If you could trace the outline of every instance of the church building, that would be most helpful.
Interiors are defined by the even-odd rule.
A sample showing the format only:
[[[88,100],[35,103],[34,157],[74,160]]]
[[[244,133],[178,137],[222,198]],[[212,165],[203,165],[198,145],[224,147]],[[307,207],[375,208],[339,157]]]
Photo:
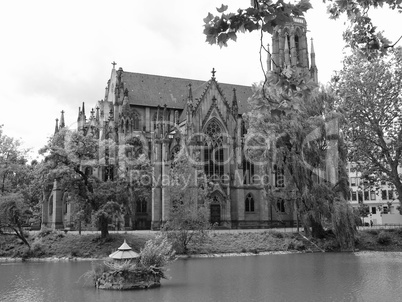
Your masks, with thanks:
[[[265,167],[255,164],[246,157],[245,138],[247,131],[242,115],[250,110],[247,100],[252,94],[251,87],[218,82],[218,74],[213,68],[211,75],[206,75],[205,80],[197,80],[124,71],[121,67],[116,70],[114,61],[113,66],[106,88],[105,95],[87,115],[84,104],[80,107],[77,121],[78,130],[91,131],[96,134],[100,141],[107,139],[115,141],[117,146],[133,145],[132,152],[128,156],[137,156],[142,153],[150,160],[152,167],[152,197],[148,200],[133,200],[136,218],[125,217],[121,222],[126,229],[159,229],[168,216],[171,205],[167,187],[162,180],[168,175],[172,160],[180,148],[188,148],[190,157],[201,165],[212,186],[210,212],[210,222],[225,228],[266,228],[272,226],[289,226],[295,223],[295,211],[282,200],[274,203],[267,199],[260,178],[267,173]],[[311,76],[317,83],[317,68],[315,64],[315,55],[312,41],[309,56],[306,22],[304,18],[294,17],[292,22],[276,28],[272,36],[272,48],[267,60],[268,71],[276,71],[287,66],[298,66],[310,71]],[[44,223],[56,228],[65,227],[71,219],[70,211],[56,183],[53,189],[43,206]],[[118,150],[113,156],[107,148],[100,149],[101,157],[100,167],[90,172],[104,181],[118,177],[125,171],[125,165],[120,156],[126,150]],[[283,172],[272,163],[268,177],[270,184],[278,190],[284,190]],[[63,112],[60,126],[56,123],[56,131],[65,124]]]

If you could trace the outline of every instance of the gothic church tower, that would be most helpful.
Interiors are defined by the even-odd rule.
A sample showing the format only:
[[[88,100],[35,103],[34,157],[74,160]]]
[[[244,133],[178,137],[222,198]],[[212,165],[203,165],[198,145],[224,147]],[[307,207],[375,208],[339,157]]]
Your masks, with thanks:
[[[311,38],[311,47],[310,49],[311,53],[309,61],[307,35],[306,36],[307,26],[305,19],[300,17],[293,17],[292,22],[287,22],[285,25],[276,27],[272,36],[272,48],[270,53],[268,56],[268,71],[278,71],[289,66],[290,67],[300,67],[308,70],[316,83],[318,82],[318,70],[315,61],[315,55],[313,41]]]

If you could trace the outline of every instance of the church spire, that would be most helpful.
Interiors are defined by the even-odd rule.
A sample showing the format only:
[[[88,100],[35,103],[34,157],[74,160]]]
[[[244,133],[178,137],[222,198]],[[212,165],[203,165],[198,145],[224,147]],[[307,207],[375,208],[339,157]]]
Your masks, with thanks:
[[[187,117],[186,124],[187,132],[189,135],[191,128],[192,130],[192,121],[193,103],[192,87],[191,83],[187,86],[189,86],[188,98],[187,103],[187,113],[186,111]],[[214,79],[214,78],[215,77],[211,78]]]
[[[311,63],[310,70],[311,76],[314,80],[314,82],[318,83],[318,70],[316,64],[315,57],[315,53],[313,41],[313,38],[311,38]]]
[[[55,134],[59,132],[59,127],[58,123],[59,119],[57,117],[56,120],[55,119],[56,122],[54,135]]]
[[[192,85],[191,83],[187,86],[189,86],[188,99],[187,103],[192,105],[191,106],[193,105],[193,98],[192,89]]]
[[[100,109],[98,105],[96,108],[96,121],[99,122],[100,118],[99,113],[99,109]]]
[[[82,116],[84,123],[86,121],[85,108],[85,104],[83,101],[82,106]]]
[[[61,113],[60,124],[60,128],[64,128],[65,126],[64,116],[64,112],[62,109]]]
[[[232,113],[235,118],[237,118],[238,114],[238,105],[236,93],[236,89],[234,88],[233,87],[233,92],[232,109]]]

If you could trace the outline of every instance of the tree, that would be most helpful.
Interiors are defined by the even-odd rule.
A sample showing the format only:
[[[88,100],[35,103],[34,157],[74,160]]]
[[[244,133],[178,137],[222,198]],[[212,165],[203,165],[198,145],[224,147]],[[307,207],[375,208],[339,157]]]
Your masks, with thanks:
[[[285,184],[286,190],[277,190],[269,185],[265,187],[268,200],[275,203],[280,198],[288,201],[290,207],[295,208],[305,227],[306,233],[318,238],[324,237],[324,226],[332,228],[343,248],[352,247],[354,242],[342,239],[345,233],[338,231],[342,225],[346,226],[345,231],[350,238],[354,238],[355,227],[350,215],[352,211],[348,205],[346,199],[348,188],[347,175],[345,170],[346,152],[344,143],[337,131],[337,124],[342,121],[342,117],[334,108],[336,98],[334,94],[323,88],[314,90],[314,85],[309,86],[304,93],[295,94],[293,90],[284,90],[280,84],[274,84],[276,75],[272,73],[268,75],[268,82],[259,86],[254,86],[254,93],[249,101],[252,109],[245,117],[248,124],[247,144],[245,152],[249,154],[253,161],[266,165],[268,174],[272,163],[284,173]],[[341,224],[335,223],[342,220]]]
[[[131,148],[128,144],[123,143],[118,146],[111,138],[100,141],[90,132],[86,133],[82,131],[73,131],[63,128],[50,139],[48,144],[40,151],[46,155],[45,161],[47,169],[43,170],[47,180],[57,179],[65,192],[67,192],[76,206],[79,226],[82,217],[88,221],[92,219],[94,224],[100,229],[102,238],[108,236],[108,224],[111,223],[111,218],[122,213],[132,213],[133,209],[131,202],[135,196],[149,196],[150,184],[143,186],[139,179],[131,176],[132,171],[137,171],[140,176],[150,172],[149,160],[142,154],[129,159],[124,151]],[[91,171],[102,166],[106,167],[110,171],[114,171],[115,175],[105,182],[97,178]],[[102,156],[98,156],[103,149]]]
[[[19,239],[21,239],[30,249],[30,245],[25,236],[23,228],[23,225],[27,223],[29,218],[32,213],[29,208],[22,195],[18,193],[12,193],[5,195],[0,195],[0,232],[6,229],[11,229]]]
[[[334,77],[333,85],[340,97],[339,107],[343,110],[347,121],[343,130],[349,151],[349,159],[362,174],[362,178],[366,180],[366,187],[380,187],[381,180],[393,184],[397,191],[398,196],[402,196],[402,187],[401,176],[398,168],[402,162],[402,127],[401,106],[402,98],[401,94],[402,86],[402,50],[398,48],[390,51],[387,57],[370,60],[356,52],[344,60],[344,68]]]
[[[12,230],[18,238],[20,238],[29,248],[30,246],[24,235],[23,227],[29,224],[29,219],[32,218],[33,213],[37,208],[40,198],[40,193],[36,185],[37,162],[33,161],[31,164],[27,164],[27,156],[28,150],[22,149],[20,141],[8,136],[3,133],[2,125],[0,125],[0,218],[0,230]]]
[[[296,66],[275,67],[274,71],[264,73],[265,81],[258,86],[254,86],[254,92],[250,102],[253,110],[247,114],[249,141],[255,148],[249,152],[254,158],[266,163],[277,162],[277,169],[284,170],[286,182],[286,191],[281,192],[279,196],[268,185],[265,189],[270,200],[284,197],[294,204],[305,225],[307,231],[315,237],[322,237],[324,233],[323,223],[331,224],[340,245],[344,248],[354,247],[355,226],[352,211],[346,200],[347,192],[347,177],[345,169],[346,152],[344,143],[338,133],[338,123],[342,117],[334,108],[334,94],[316,90],[316,85],[307,70]],[[235,13],[225,13],[227,6],[223,5],[217,9],[220,17],[209,14],[204,20],[205,26],[204,33],[209,43],[225,46],[230,39],[236,41],[238,32],[253,31],[259,30],[261,34],[260,59],[262,63],[261,49],[265,49],[263,43],[263,33],[272,33],[275,26],[291,21],[293,16],[300,16],[312,7],[308,0],[302,0],[295,4],[287,4],[280,0],[276,1],[256,0],[251,8],[240,9]],[[324,178],[323,183],[316,182],[317,178]],[[338,160],[329,164],[328,158]]]
[[[44,190],[56,179],[59,183],[63,191],[68,192],[80,213],[79,217],[83,216],[90,217],[92,208],[89,199],[89,194],[93,192],[93,186],[94,180],[92,175],[85,168],[91,169],[96,167],[98,155],[98,142],[91,133],[87,135],[80,131],[71,131],[66,128],[65,127],[48,140],[48,144],[40,150],[41,154],[45,155],[44,166],[42,170],[42,189]],[[79,231],[81,231],[81,220],[78,221]]]
[[[209,220],[209,207],[208,186],[205,175],[195,167],[192,166],[187,155],[181,150],[175,158],[174,165],[170,171],[169,184],[169,193],[171,206],[168,219],[163,227],[162,231],[166,233],[169,239],[173,241],[175,249],[184,253],[188,253],[190,244],[201,244],[207,237],[207,232],[211,227]]]
[[[23,177],[25,168],[27,151],[21,149],[21,142],[15,139],[4,134],[2,129],[3,125],[0,125],[0,195],[9,192],[15,191],[18,189],[19,179]]]
[[[350,26],[344,33],[344,40],[355,50],[360,50],[367,57],[372,58],[380,54],[382,55],[386,54],[387,50],[392,48],[399,42],[400,38],[393,44],[384,36],[382,32],[379,32],[369,16],[369,10],[372,8],[378,8],[387,5],[390,9],[395,10],[402,11],[401,1],[399,0],[346,0],[322,0],[325,2],[331,2],[328,8],[328,11],[332,19],[337,19],[343,14],[345,14],[350,22]]]

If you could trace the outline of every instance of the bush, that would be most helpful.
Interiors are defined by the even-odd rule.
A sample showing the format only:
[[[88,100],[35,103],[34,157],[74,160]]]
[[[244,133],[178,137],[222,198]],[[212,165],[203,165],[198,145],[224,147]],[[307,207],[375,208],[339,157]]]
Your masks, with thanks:
[[[161,268],[167,265],[171,262],[175,260],[175,252],[172,247],[172,244],[168,240],[166,236],[159,235],[152,239],[147,241],[144,246],[140,253],[140,263],[145,267],[156,267]]]
[[[305,248],[305,247],[304,243],[298,240],[294,239],[290,239],[286,238],[285,241],[285,246],[286,250],[304,250]]]
[[[386,245],[390,244],[392,242],[392,238],[388,232],[382,231],[378,234],[377,239],[377,241],[379,244]]]
[[[339,243],[335,240],[326,240],[322,245],[322,249],[324,249],[324,251],[330,252],[334,251],[338,251],[340,247]],[[355,242],[356,244],[356,241]]]
[[[46,253],[46,248],[44,244],[40,241],[35,241],[37,242],[32,243],[31,247],[30,256],[33,257],[40,257],[45,255]]]
[[[375,229],[370,229],[366,231],[368,234],[374,235],[378,235],[379,231]]]

